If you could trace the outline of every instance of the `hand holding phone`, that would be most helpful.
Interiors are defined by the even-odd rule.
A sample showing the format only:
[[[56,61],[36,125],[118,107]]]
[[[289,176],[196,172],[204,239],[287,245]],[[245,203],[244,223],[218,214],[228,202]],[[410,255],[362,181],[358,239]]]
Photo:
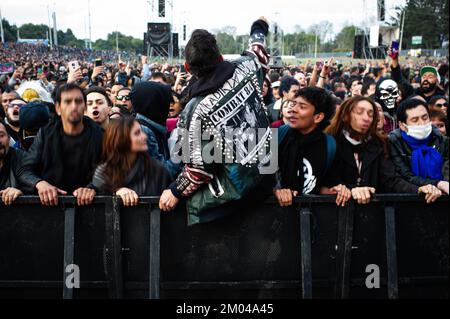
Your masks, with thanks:
[[[97,58],[95,61],[94,66],[96,67],[101,66],[103,65],[102,60],[101,58]]]
[[[72,72],[73,72],[79,68],[80,68],[79,62],[75,60],[74,61],[70,61],[69,64],[69,71]]]
[[[399,54],[399,42],[397,41],[392,41],[391,47],[390,50],[390,54],[389,54],[392,59],[397,59]]]

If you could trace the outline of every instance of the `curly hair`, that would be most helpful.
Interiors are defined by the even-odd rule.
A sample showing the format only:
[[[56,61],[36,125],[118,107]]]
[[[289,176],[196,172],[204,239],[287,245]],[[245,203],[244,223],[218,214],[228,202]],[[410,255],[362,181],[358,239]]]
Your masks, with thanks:
[[[220,61],[220,52],[214,35],[203,29],[198,29],[193,31],[192,35],[185,48],[185,52],[186,62],[192,74],[198,77],[202,77],[208,74],[217,67]]]

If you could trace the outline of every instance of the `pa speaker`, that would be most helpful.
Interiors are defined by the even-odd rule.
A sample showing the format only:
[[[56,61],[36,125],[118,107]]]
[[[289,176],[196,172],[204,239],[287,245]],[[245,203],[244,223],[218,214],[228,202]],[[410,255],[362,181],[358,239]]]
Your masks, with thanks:
[[[148,40],[150,45],[154,44],[159,45],[166,45],[170,44],[171,28],[171,27],[170,23],[148,23]]]

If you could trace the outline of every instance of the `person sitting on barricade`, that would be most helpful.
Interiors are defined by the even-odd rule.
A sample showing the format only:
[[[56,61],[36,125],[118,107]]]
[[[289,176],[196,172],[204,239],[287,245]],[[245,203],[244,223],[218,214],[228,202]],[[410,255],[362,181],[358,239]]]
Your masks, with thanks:
[[[150,157],[148,153],[147,138],[146,134],[142,131],[141,126],[137,120],[130,116],[125,116],[120,118],[111,120],[103,138],[103,150],[101,163],[96,170],[90,187],[93,187],[97,192],[110,195],[115,194],[121,198],[125,206],[131,206],[138,205],[138,196],[160,196],[162,192],[172,182],[172,178],[161,162]]]
[[[10,137],[6,128],[6,125],[3,120],[0,120],[0,195],[2,200],[5,205],[11,205],[17,198],[23,194],[20,189],[21,187],[20,182],[17,178],[17,171],[23,151],[10,147]]]
[[[262,88],[265,75],[268,69],[269,58],[265,48],[265,39],[268,33],[268,23],[265,18],[261,18],[253,23],[250,34],[251,36],[249,49],[239,59],[232,61],[223,61],[215,37],[205,30],[194,30],[185,50],[187,70],[199,79],[187,88],[189,101],[181,114],[178,126],[181,132],[188,132],[182,135],[179,145],[189,145],[189,152],[183,152],[184,169],[170,188],[163,192],[159,205],[163,211],[173,210],[181,198],[187,198],[187,208],[190,224],[214,220],[218,217],[216,207],[238,202],[257,187],[262,179],[260,172],[264,163],[270,162],[270,155],[258,160],[259,155],[268,145],[271,134],[270,125],[263,104]],[[210,156],[211,138],[219,150],[214,149],[214,158]],[[220,217],[240,209],[235,207],[223,212]],[[210,134],[207,140],[201,139],[204,134]],[[257,145],[253,144],[258,138]]]
[[[366,204],[370,202],[372,194],[376,192],[413,193],[424,193],[427,203],[435,201],[443,193],[433,185],[427,184],[419,187],[402,179],[400,175],[396,173],[394,166],[388,155],[388,142],[386,137],[377,130],[378,112],[375,102],[369,98],[357,96],[343,102],[326,132],[334,136],[337,143],[337,158],[336,165],[331,170],[347,188],[351,189],[351,196],[360,204]]]
[[[101,156],[103,131],[101,127],[87,117],[83,117],[86,107],[86,97],[82,89],[75,84],[69,83],[58,88],[56,96],[56,109],[58,116],[47,125],[40,129],[29,151],[24,154],[22,164],[18,171],[19,180],[24,184],[32,189],[37,191],[43,205],[58,205],[58,194],[63,195],[70,193],[77,198],[78,205],[88,205],[94,200],[95,190],[86,187],[91,181],[93,174]]]
[[[433,127],[430,116],[429,110],[426,103],[419,99],[408,99],[401,103],[397,111],[397,117],[399,121],[399,128],[389,134],[390,146],[390,154],[397,171],[403,179],[415,185],[420,186],[430,184],[435,186],[445,193],[449,194],[449,142],[448,138],[442,135],[437,127]]]
[[[316,194],[320,192],[326,194],[337,194],[336,205],[344,205],[350,197],[350,192],[344,185],[340,185],[336,179],[330,179],[330,170],[335,159],[336,143],[331,135],[323,133],[323,129],[327,127],[335,111],[335,104],[331,95],[322,88],[311,87],[301,89],[296,93],[293,100],[288,101],[288,125],[281,126],[278,130],[279,148],[278,156],[279,170],[276,175],[277,183],[274,193],[279,202],[280,206],[291,206],[293,197],[299,194]]]

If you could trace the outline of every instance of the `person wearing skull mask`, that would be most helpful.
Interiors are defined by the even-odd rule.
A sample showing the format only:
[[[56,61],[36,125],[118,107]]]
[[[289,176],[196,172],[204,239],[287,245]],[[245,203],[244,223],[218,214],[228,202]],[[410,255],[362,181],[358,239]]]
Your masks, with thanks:
[[[391,74],[392,78],[398,85],[403,87],[405,94],[405,99],[414,94],[422,96],[428,102],[435,96],[440,95],[444,95],[444,91],[439,87],[440,76],[436,68],[431,66],[425,66],[420,69],[420,88],[414,89],[410,83],[404,78],[399,64],[398,54],[395,59],[391,57],[392,62],[391,67]],[[391,56],[391,49],[389,49],[388,56]]]
[[[441,191],[447,194],[449,193],[449,154],[448,137],[442,136],[437,127],[432,127],[429,111],[426,102],[415,98],[410,98],[401,103],[397,111],[397,117],[399,121],[399,128],[389,134],[390,145],[390,155],[398,173],[407,181],[418,186],[430,184],[435,186]]]
[[[399,90],[398,86],[396,82],[390,79],[381,79],[378,84],[375,93],[375,99],[382,107],[384,115],[384,130],[387,134],[394,130],[398,128],[398,125],[395,113],[395,110],[397,105],[396,101],[399,96]]]

